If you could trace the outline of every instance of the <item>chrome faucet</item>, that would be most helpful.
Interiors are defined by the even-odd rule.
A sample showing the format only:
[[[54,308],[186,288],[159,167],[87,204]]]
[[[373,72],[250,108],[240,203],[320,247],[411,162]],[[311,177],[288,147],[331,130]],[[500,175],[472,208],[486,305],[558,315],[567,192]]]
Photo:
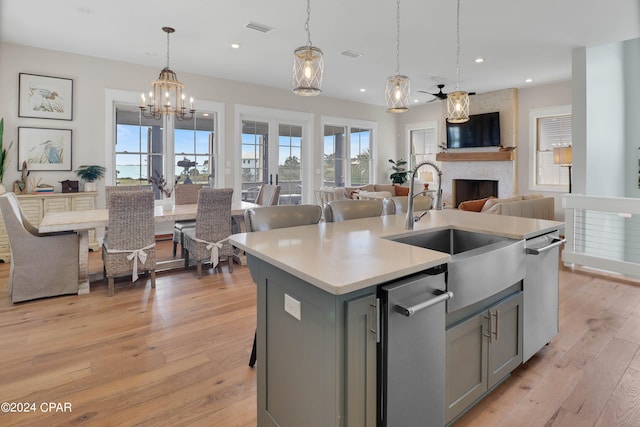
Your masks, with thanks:
[[[423,166],[428,165],[434,168],[437,173],[438,179],[438,186],[436,195],[435,210],[442,210],[442,192],[441,187],[442,173],[436,164],[430,161],[424,161],[416,166],[411,175],[409,190],[405,227],[406,230],[412,230],[414,227],[414,223],[422,218],[428,211],[426,211],[419,217],[414,217],[414,198],[419,195],[425,193],[427,190],[414,194],[414,187],[415,177],[419,169]]]

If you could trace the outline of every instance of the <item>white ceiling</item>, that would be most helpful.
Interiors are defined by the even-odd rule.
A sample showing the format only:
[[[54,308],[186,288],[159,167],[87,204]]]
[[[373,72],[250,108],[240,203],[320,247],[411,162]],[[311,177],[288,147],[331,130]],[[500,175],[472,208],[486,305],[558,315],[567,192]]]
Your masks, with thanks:
[[[166,63],[166,35],[160,28],[169,25],[177,30],[171,37],[171,68],[180,76],[185,72],[255,83],[290,90],[294,49],[305,44],[306,1],[302,0],[173,0],[0,0],[0,41],[148,65],[160,70]],[[479,93],[513,87],[526,87],[525,78],[533,78],[532,86],[570,79],[572,50],[577,47],[591,47],[640,37],[640,0],[461,0],[461,23],[460,89]],[[396,72],[396,2],[392,0],[313,0],[310,26],[312,43],[324,51],[325,72],[323,95],[383,106],[385,79]],[[411,98],[424,102],[434,98],[416,90],[437,91],[437,82],[449,83],[444,92],[456,89],[456,0],[401,0],[400,73],[411,77]],[[244,27],[250,21],[274,27],[267,35]],[[363,54],[358,59],[340,55],[346,49]],[[486,58],[483,64],[473,63],[476,57]],[[232,42],[240,44],[240,49],[231,49]]]

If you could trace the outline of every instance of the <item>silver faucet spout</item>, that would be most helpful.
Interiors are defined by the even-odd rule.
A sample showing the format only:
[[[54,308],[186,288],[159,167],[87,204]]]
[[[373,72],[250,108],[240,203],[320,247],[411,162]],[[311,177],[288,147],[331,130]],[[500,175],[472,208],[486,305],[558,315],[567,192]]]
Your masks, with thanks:
[[[411,174],[406,217],[405,224],[405,230],[412,230],[414,227],[414,223],[416,219],[414,216],[414,198],[419,195],[424,193],[427,191],[421,191],[414,195],[414,187],[415,177],[420,167],[428,165],[436,170],[438,179],[438,186],[436,195],[435,210],[442,210],[442,188],[441,190],[442,173],[439,167],[434,163],[430,161],[424,161],[416,166]],[[424,213],[417,219],[418,220],[424,216]]]

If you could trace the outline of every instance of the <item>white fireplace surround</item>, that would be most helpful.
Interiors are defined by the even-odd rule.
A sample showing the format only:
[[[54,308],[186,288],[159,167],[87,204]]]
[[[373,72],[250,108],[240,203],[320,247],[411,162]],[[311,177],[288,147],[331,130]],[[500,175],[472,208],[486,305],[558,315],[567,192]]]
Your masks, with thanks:
[[[443,199],[446,206],[454,207],[453,180],[458,179],[481,180],[489,180],[498,181],[498,198],[505,198],[514,195],[514,161],[463,161],[461,162],[442,162],[442,181]]]

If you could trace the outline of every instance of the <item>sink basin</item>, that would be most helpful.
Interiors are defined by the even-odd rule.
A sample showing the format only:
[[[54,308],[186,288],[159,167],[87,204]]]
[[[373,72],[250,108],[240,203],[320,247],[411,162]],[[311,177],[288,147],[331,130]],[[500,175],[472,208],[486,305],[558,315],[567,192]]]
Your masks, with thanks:
[[[511,241],[509,239],[482,233],[477,233],[454,229],[444,229],[425,233],[415,234],[394,239],[394,241],[411,245],[430,249],[454,255],[484,247],[498,242]]]
[[[447,302],[447,312],[452,312],[468,306],[491,296],[515,284],[523,279],[525,274],[525,240],[517,240],[486,234],[453,229],[443,229],[426,232],[418,232],[391,239],[394,241],[450,254],[451,260],[447,267],[447,290],[453,292],[454,297]]]

